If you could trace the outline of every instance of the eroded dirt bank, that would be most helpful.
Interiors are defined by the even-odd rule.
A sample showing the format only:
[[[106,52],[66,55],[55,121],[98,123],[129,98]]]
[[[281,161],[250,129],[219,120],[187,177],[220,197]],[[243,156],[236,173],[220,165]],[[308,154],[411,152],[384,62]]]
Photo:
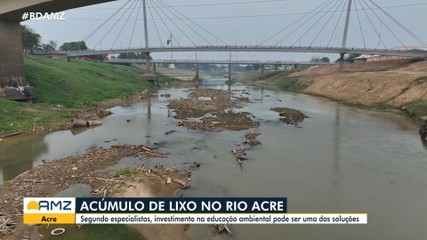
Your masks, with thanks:
[[[308,85],[303,92],[305,93],[323,96],[338,100],[342,100],[348,103],[367,105],[384,104],[396,107],[403,107],[408,104],[418,101],[427,101],[427,61],[422,61],[413,63],[411,62],[389,61],[391,62],[367,63],[357,63],[345,65],[344,70],[340,72],[338,65],[314,67],[290,74],[289,76],[298,78],[298,83]]]

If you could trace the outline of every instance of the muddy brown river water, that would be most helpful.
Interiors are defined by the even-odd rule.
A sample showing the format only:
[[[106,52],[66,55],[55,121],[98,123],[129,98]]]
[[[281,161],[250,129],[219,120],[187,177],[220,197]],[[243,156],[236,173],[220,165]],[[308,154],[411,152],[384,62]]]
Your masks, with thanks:
[[[166,89],[152,95],[151,99],[125,106],[111,108],[114,114],[104,119],[102,126],[81,132],[69,131],[56,132],[41,136],[33,136],[5,142],[0,145],[0,179],[5,181],[37,165],[43,160],[51,160],[82,152],[95,145],[106,147],[116,143],[129,144],[146,144],[159,147],[161,151],[171,153],[167,159],[149,159],[143,161],[131,158],[123,159],[115,168],[160,164],[184,169],[195,160],[201,164],[200,168],[193,171],[191,188],[182,192],[183,196],[231,196],[287,196],[289,212],[367,212],[369,224],[363,225],[232,225],[233,238],[238,240],[259,239],[396,239],[427,239],[427,149],[420,141],[417,125],[401,114],[348,107],[326,99],[300,94],[269,91],[237,84],[231,87],[235,90],[246,90],[252,94],[248,96],[252,102],[244,104],[244,108],[235,110],[251,112],[261,124],[255,131],[262,133],[258,138],[263,144],[247,151],[248,160],[240,167],[231,151],[247,131],[200,132],[178,127],[166,106],[170,99],[176,99],[188,95],[189,89]],[[273,107],[288,107],[300,110],[309,117],[303,121],[300,129],[279,121],[277,113],[268,110]],[[194,239],[206,239],[211,226],[193,226],[189,229]],[[224,79],[207,79],[202,87],[225,89]],[[171,94],[171,98],[160,97],[166,93]],[[171,130],[177,130],[168,135],[164,133]]]

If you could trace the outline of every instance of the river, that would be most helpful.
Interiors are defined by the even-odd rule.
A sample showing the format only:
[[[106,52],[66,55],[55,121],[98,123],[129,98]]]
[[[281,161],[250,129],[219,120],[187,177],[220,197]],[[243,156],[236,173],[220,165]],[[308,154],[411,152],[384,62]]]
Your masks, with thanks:
[[[180,168],[188,167],[190,162],[201,162],[201,167],[192,173],[192,188],[182,192],[185,197],[258,196],[287,196],[289,212],[367,212],[369,224],[362,225],[232,225],[233,239],[372,239],[424,239],[427,235],[426,221],[427,217],[427,150],[420,141],[417,125],[401,114],[348,107],[327,99],[300,94],[272,91],[236,84],[231,87],[235,90],[247,90],[252,101],[236,111],[247,111],[256,116],[261,126],[254,131],[262,133],[258,138],[263,144],[247,151],[249,160],[240,167],[231,151],[247,131],[232,132],[228,131],[207,133],[188,130],[177,126],[167,107],[169,100],[186,96],[190,89],[173,88],[160,90],[149,99],[129,105],[111,108],[113,115],[104,119],[102,126],[81,132],[61,131],[39,136],[25,137],[0,144],[0,178],[5,181],[37,165],[43,160],[51,160],[82,152],[93,146],[107,147],[117,143],[158,145],[160,151],[170,153],[168,159],[151,159],[142,161],[130,158],[122,160],[116,168],[122,167],[160,164]],[[298,109],[309,116],[299,128],[279,122],[277,113],[268,110],[280,106]],[[189,228],[194,239],[206,239],[211,226],[203,225]],[[201,87],[227,89],[223,79],[208,79]],[[171,94],[171,99],[160,96],[166,93]],[[169,135],[164,135],[168,130],[177,130]]]

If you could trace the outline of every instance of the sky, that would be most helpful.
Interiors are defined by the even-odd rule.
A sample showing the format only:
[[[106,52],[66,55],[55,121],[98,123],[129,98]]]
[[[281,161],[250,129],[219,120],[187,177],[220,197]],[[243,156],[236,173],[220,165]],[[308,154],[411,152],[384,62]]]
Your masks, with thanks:
[[[188,0],[146,0],[149,37],[149,46],[167,46],[166,41],[172,33],[172,46],[217,45],[259,45],[308,46],[341,47],[347,6],[347,0],[206,0],[202,1]],[[84,40],[90,49],[104,49],[136,47],[144,47],[142,0],[119,0],[114,2],[95,5],[65,11],[65,21],[34,20],[23,22],[42,36],[42,42],[55,41],[60,45],[64,42]],[[353,0],[347,43],[347,47],[390,48],[401,45],[418,46],[427,41],[427,15],[427,0]],[[321,57],[326,54],[268,53],[225,53],[198,53],[198,58],[209,59],[280,60],[307,60],[314,56]],[[153,57],[162,58],[195,58],[195,53],[176,53],[172,54],[154,54]],[[339,57],[335,55],[325,55],[331,58]],[[381,7],[384,11],[379,10],[374,3]]]

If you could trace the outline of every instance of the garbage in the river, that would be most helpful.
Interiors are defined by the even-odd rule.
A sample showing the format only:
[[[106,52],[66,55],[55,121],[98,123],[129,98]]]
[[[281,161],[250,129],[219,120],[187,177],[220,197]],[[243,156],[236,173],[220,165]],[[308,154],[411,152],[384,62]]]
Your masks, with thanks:
[[[16,223],[15,223],[8,217],[4,215],[0,214],[0,235],[2,234],[6,234],[14,229]]]
[[[225,233],[229,234],[231,237],[232,233],[230,229],[227,224],[215,224],[215,232],[216,234]]]
[[[72,122],[72,126],[73,128],[78,127],[86,127],[93,126],[102,125],[102,122],[98,119],[86,120],[77,118],[73,118],[71,122]]]
[[[166,135],[172,134],[173,133],[177,131],[175,130],[168,130],[170,131],[166,131],[165,134]]]
[[[236,93],[223,90],[207,89],[197,89],[190,93],[187,99],[181,99],[172,101],[168,106],[170,109],[174,109],[175,114],[174,119],[180,119],[177,126],[183,126],[191,129],[205,131],[228,130],[240,130],[258,127],[259,123],[254,120],[255,117],[251,114],[247,112],[234,112],[233,108],[241,107],[237,103],[250,101],[246,98],[244,98],[235,95]]]
[[[256,138],[262,133],[259,133],[251,131],[251,132],[245,134],[243,139],[242,142],[237,145],[238,147],[237,149],[233,149],[231,150],[234,155],[235,155],[236,159],[240,166],[244,163],[242,162],[249,159],[246,156],[246,150],[245,145],[249,145],[249,147],[253,147],[261,144],[261,142]]]
[[[275,107],[277,108],[272,108],[269,110],[279,113],[280,119],[283,122],[287,124],[293,125],[298,128],[298,124],[308,117],[305,114],[298,110],[284,107]]]
[[[65,233],[65,229],[63,228],[57,228],[51,231],[51,235],[56,236],[57,236],[61,235]]]

